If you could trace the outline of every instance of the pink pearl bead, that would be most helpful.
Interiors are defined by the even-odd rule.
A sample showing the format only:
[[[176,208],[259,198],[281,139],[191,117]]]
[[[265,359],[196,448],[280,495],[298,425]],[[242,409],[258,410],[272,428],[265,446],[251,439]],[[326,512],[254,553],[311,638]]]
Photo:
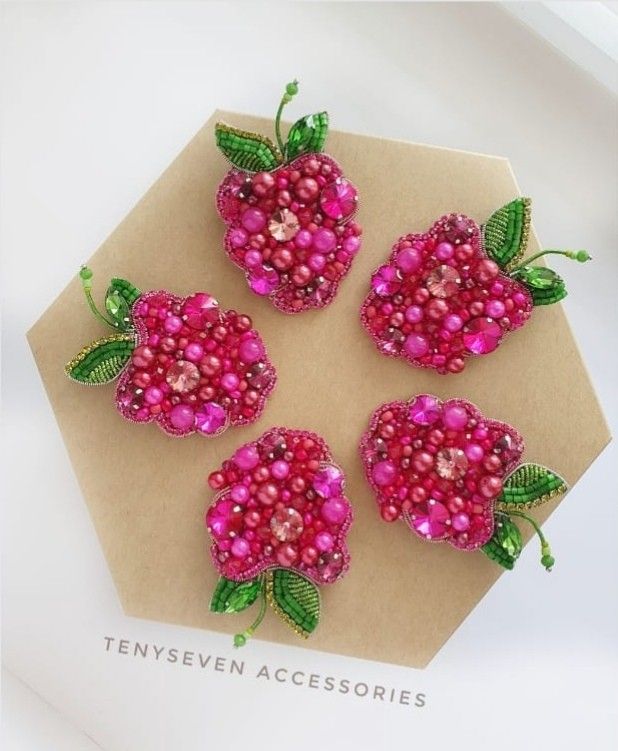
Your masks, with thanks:
[[[322,518],[327,522],[331,524],[339,524],[343,522],[347,515],[349,507],[346,501],[342,498],[331,498],[326,500],[320,511]]]
[[[193,409],[189,405],[183,404],[178,404],[171,409],[169,416],[172,426],[179,430],[183,431],[188,430],[194,426],[195,417]]]
[[[469,528],[470,524],[470,520],[468,514],[462,512],[455,514],[452,518],[452,525],[455,530],[461,532],[465,531]]]
[[[437,246],[434,252],[437,259],[444,261],[448,260],[453,257],[454,252],[454,248],[452,244],[447,242],[440,242]]]
[[[242,341],[239,347],[239,356],[242,361],[249,364],[259,361],[263,356],[265,351],[262,343],[257,337],[252,337]]]
[[[154,362],[155,356],[154,352],[148,347],[143,345],[137,347],[132,354],[132,363],[137,368],[147,368]]]
[[[303,177],[295,184],[294,189],[297,196],[304,204],[312,201],[317,197],[319,190],[319,186],[316,180],[310,177]]]
[[[237,375],[233,373],[225,373],[221,379],[221,384],[223,388],[227,391],[234,391],[238,387],[239,383],[239,379]]]
[[[235,248],[243,247],[247,243],[248,239],[248,235],[244,229],[240,228],[235,228],[230,231],[229,236],[229,241],[231,246]]]
[[[317,549],[321,552],[327,552],[333,549],[334,543],[334,538],[329,532],[323,531],[317,534],[314,540],[315,545]]]
[[[316,253],[310,256],[307,262],[307,264],[313,271],[318,272],[322,271],[326,264],[326,260],[324,256],[320,254]]]
[[[308,566],[313,566],[317,561],[319,554],[316,548],[312,546],[308,546],[302,549],[301,558],[304,564]]]
[[[202,358],[204,354],[203,346],[196,342],[191,342],[193,343],[188,344],[184,351],[184,358],[192,362],[199,362]]]
[[[281,460],[276,460],[271,467],[271,473],[274,478],[279,480],[283,480],[288,476],[290,469],[288,462]]]
[[[261,485],[258,490],[257,495],[258,500],[265,505],[270,506],[277,500],[279,493],[277,486],[273,483],[268,483],[268,482]]]
[[[502,482],[499,477],[491,476],[485,476],[480,480],[479,489],[482,495],[486,498],[493,498],[497,496],[502,489]]]
[[[421,251],[415,248],[410,247],[401,249],[397,254],[395,258],[395,263],[404,273],[409,274],[415,272],[420,266],[422,262],[422,255]]]
[[[377,486],[385,486],[391,484],[395,479],[397,472],[395,465],[390,461],[381,461],[374,465],[372,472],[372,477]]]
[[[348,254],[353,255],[357,253],[360,248],[361,242],[360,238],[355,235],[351,235],[344,240],[343,244],[343,248]]]
[[[252,181],[252,185],[254,194],[259,197],[263,197],[275,186],[275,179],[271,173],[264,171],[254,174]]]
[[[485,307],[485,311],[487,315],[493,318],[499,319],[504,315],[505,311],[505,307],[504,303],[500,300],[494,299],[496,300],[490,300],[486,303]]]
[[[454,405],[446,408],[443,414],[443,420],[446,427],[452,430],[462,430],[467,425],[468,419],[468,415],[465,409],[460,406]]]
[[[292,566],[295,562],[298,556],[298,554],[294,547],[290,544],[286,544],[279,547],[277,551],[276,557],[279,564],[286,567]]]
[[[481,462],[484,456],[484,452],[482,447],[477,444],[471,443],[464,446],[464,452],[467,458],[471,462],[476,463]]]
[[[492,260],[487,258],[480,260],[474,269],[473,274],[474,278],[481,283],[485,283],[489,282],[497,276],[500,270],[498,264]]]
[[[259,455],[256,447],[251,445],[246,445],[239,448],[235,453],[233,457],[234,463],[241,469],[246,470],[250,470],[256,467],[259,462]]]
[[[463,320],[459,315],[455,314],[450,314],[444,319],[443,324],[444,328],[449,332],[454,333],[460,330],[463,325]]]
[[[168,316],[164,323],[164,328],[166,332],[170,334],[174,334],[178,333],[181,329],[183,324],[181,318],[177,316]]]
[[[237,484],[232,487],[230,493],[231,498],[237,503],[244,503],[248,500],[249,496],[249,491],[246,486],[241,484]]]
[[[266,226],[266,216],[264,212],[256,208],[248,208],[242,213],[241,222],[245,229],[252,233],[260,232]]]
[[[146,402],[151,405],[155,405],[160,404],[164,397],[162,390],[157,387],[153,386],[146,389],[144,396]]]
[[[248,268],[254,268],[260,266],[262,263],[262,256],[260,252],[254,249],[247,251],[244,256],[244,260],[245,264]]]
[[[410,323],[417,323],[421,321],[423,317],[423,310],[420,306],[412,305],[407,308],[405,312],[405,316],[406,320]]]
[[[412,465],[415,470],[420,473],[424,473],[429,471],[433,466],[434,460],[431,454],[425,451],[418,451],[414,456],[412,461]]]
[[[241,537],[236,537],[232,543],[231,549],[231,553],[235,558],[240,559],[244,559],[249,555],[250,551],[250,545],[248,541]]]
[[[404,343],[404,350],[411,358],[419,358],[426,354],[429,350],[429,343],[426,337],[420,334],[412,333],[406,339]]]
[[[336,236],[333,231],[323,227],[317,229],[313,236],[313,245],[315,249],[323,253],[326,253],[332,250],[336,245]]]
[[[305,249],[310,247],[313,241],[313,236],[309,231],[305,229],[301,229],[296,235],[294,239],[294,243],[298,248]]]

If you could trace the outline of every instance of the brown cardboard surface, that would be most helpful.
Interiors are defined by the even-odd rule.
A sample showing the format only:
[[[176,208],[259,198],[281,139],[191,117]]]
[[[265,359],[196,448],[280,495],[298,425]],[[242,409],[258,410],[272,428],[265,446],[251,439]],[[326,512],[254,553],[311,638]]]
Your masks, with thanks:
[[[273,126],[265,119],[217,111],[89,261],[95,275],[95,298],[100,299],[111,276],[128,278],[142,290],[165,288],[180,295],[206,289],[225,306],[249,313],[266,342],[279,375],[277,387],[259,423],[208,440],[198,436],[173,440],[153,425],[138,426],[123,420],[114,408],[114,385],[84,389],[64,377],[63,366],[83,345],[105,333],[88,311],[76,276],[29,332],[28,338],[125,610],[134,616],[233,633],[246,627],[252,615],[218,616],[207,610],[216,575],[210,561],[202,513],[211,499],[204,478],[239,445],[275,425],[304,428],[323,434],[347,475],[347,494],[355,506],[355,521],[348,538],[353,562],[346,578],[323,588],[322,624],[307,642],[297,637],[271,612],[260,628],[257,637],[347,655],[417,667],[425,666],[501,574],[500,568],[480,553],[469,554],[416,539],[403,524],[384,524],[363,475],[357,445],[372,410],[382,401],[407,398],[418,391],[469,398],[487,415],[516,425],[527,441],[526,458],[549,465],[574,484],[609,440],[609,432],[560,304],[535,311],[527,327],[509,336],[494,354],[469,362],[463,375],[442,376],[381,356],[359,322],[359,307],[367,291],[369,276],[401,234],[426,230],[443,213],[460,210],[480,222],[519,192],[507,159],[336,132],[330,132],[326,147],[361,191],[359,219],[364,229],[364,245],[333,304],[324,310],[287,317],[248,290],[242,272],[230,263],[222,249],[223,226],[214,209],[214,193],[228,166],[214,144],[213,129],[217,118],[267,135]],[[556,507],[557,501],[537,512],[541,520]],[[533,234],[529,250],[539,247]]]

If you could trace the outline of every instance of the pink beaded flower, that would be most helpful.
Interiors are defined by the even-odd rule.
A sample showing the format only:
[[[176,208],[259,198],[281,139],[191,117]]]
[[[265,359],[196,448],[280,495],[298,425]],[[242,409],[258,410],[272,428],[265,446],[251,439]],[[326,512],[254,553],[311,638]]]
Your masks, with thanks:
[[[209,484],[218,494],[206,513],[206,526],[212,538],[211,555],[220,577],[211,602],[211,611],[229,613],[242,611],[261,596],[262,606],[257,620],[249,629],[235,637],[235,646],[242,646],[264,617],[266,602],[299,634],[306,637],[316,628],[319,619],[320,601],[317,585],[333,583],[343,576],[349,565],[349,556],[345,540],[352,520],[352,507],[344,495],[344,472],[334,463],[328,447],[320,436],[306,431],[272,428],[255,441],[241,446],[221,468],[210,475]]]
[[[213,297],[201,291],[183,299],[165,291],[143,293],[123,279],[112,279],[106,297],[106,315],[97,310],[91,294],[92,272],[84,266],[80,275],[88,302],[96,317],[117,331],[113,334],[98,340],[84,348],[65,368],[67,376],[83,384],[102,385],[118,378],[116,393],[116,407],[123,417],[138,423],[156,422],[161,429],[172,436],[184,436],[196,433],[206,436],[216,436],[228,427],[254,422],[262,413],[266,400],[276,383],[276,372],[267,355],[263,342],[248,316],[221,309]]]
[[[361,227],[352,220],[357,207],[357,189],[343,175],[342,169],[330,156],[320,153],[328,130],[328,114],[324,112],[300,118],[290,129],[286,144],[281,139],[280,120],[283,108],[298,91],[297,81],[287,85],[276,117],[275,126],[278,146],[259,134],[245,132],[220,123],[216,127],[217,145],[233,166],[219,187],[216,199],[217,210],[227,226],[224,243],[226,252],[232,261],[244,271],[251,290],[256,294],[269,297],[275,307],[287,314],[327,306],[335,296],[339,283],[348,272],[361,243]]]
[[[518,198],[494,213],[483,228],[464,215],[452,214],[442,217],[424,234],[408,234],[397,241],[386,264],[375,270],[371,280],[371,291],[362,305],[361,320],[380,351],[388,356],[403,357],[414,366],[434,369],[441,374],[462,372],[468,356],[488,354],[497,348],[506,334],[524,325],[534,306],[555,303],[567,295],[564,283],[556,273],[544,266],[530,266],[531,262],[545,254],[558,254],[583,262],[591,257],[584,251],[547,250],[521,261],[528,239],[530,220],[530,198]]]
[[[508,424],[485,418],[475,406],[463,399],[439,400],[436,396],[421,394],[406,402],[399,401],[382,405],[372,414],[368,431],[362,437],[360,448],[367,478],[376,494],[382,518],[390,522],[402,518],[416,535],[432,542],[444,541],[462,550],[482,549],[486,554],[510,570],[522,549],[521,533],[511,518],[517,516],[527,519],[538,532],[542,545],[542,563],[549,570],[554,563],[550,549],[538,525],[522,510],[536,506],[565,491],[567,485],[557,474],[538,464],[520,463],[525,444],[519,433]]]

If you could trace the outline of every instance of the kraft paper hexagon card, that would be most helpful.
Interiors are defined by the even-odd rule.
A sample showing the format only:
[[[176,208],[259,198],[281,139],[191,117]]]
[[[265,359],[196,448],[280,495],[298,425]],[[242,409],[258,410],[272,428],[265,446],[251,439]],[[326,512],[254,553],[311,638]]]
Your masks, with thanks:
[[[572,487],[609,440],[607,426],[560,304],[544,308],[490,356],[471,360],[462,374],[443,376],[381,355],[358,321],[372,271],[386,259],[395,240],[406,233],[423,232],[444,213],[461,212],[481,222],[520,192],[507,159],[332,131],[327,149],[357,187],[361,198],[358,219],[363,228],[363,246],[332,304],[321,310],[288,317],[249,290],[241,271],[230,262],[221,246],[225,229],[215,209],[215,191],[229,167],[214,142],[214,122],[224,120],[247,130],[269,133],[268,120],[217,111],[89,261],[96,283],[123,276],[145,290],[167,289],[182,297],[200,289],[214,295],[223,306],[248,313],[263,337],[278,372],[278,384],[258,421],[208,440],[197,435],[175,440],[153,425],[137,425],[122,419],[114,407],[114,385],[82,389],[65,377],[63,366],[84,344],[103,335],[98,321],[87,316],[77,274],[30,331],[28,338],[124,608],[132,616],[233,633],[246,627],[246,614],[222,617],[208,610],[217,576],[210,559],[203,514],[212,497],[203,479],[238,447],[278,424],[322,434],[347,476],[346,493],[354,505],[355,521],[347,538],[353,563],[345,578],[322,591],[323,615],[319,629],[305,642],[275,617],[267,617],[257,637],[330,652],[417,667],[425,666],[500,576],[501,568],[481,553],[463,553],[446,545],[428,545],[402,526],[382,523],[357,448],[372,411],[382,402],[406,399],[416,393],[430,393],[442,398],[461,396],[478,405],[484,414],[516,426],[525,437],[528,457],[557,471]],[[554,499],[535,514],[542,521],[560,501]],[[556,405],[569,404],[568,418]],[[528,249],[539,247],[533,234]]]

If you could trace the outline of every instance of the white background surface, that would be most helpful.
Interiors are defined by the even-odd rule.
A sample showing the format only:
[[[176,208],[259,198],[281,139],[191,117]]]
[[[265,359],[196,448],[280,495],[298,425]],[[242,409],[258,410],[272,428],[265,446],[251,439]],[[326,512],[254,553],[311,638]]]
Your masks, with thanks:
[[[3,255],[3,586],[4,750],[99,749],[109,751],[271,748],[364,750],[401,747],[480,749],[605,749],[616,748],[618,515],[615,475],[616,449],[608,448],[546,526],[559,560],[550,578],[538,564],[536,547],[529,546],[514,573],[499,582],[424,672],[257,642],[242,655],[252,668],[264,663],[427,693],[425,709],[375,704],[363,699],[106,654],[104,634],[236,658],[226,636],[125,618],[23,335],[87,257],[106,237],[216,107],[273,115],[283,83],[297,75],[303,85],[290,116],[327,108],[336,128],[509,156],[523,191],[535,197],[534,222],[541,238],[553,247],[588,247],[595,264],[563,268],[571,294],[564,304],[609,419],[617,424],[616,367],[616,100],[600,85],[495,5],[262,4],[164,3],[35,4],[2,5],[2,121],[1,236]]]

